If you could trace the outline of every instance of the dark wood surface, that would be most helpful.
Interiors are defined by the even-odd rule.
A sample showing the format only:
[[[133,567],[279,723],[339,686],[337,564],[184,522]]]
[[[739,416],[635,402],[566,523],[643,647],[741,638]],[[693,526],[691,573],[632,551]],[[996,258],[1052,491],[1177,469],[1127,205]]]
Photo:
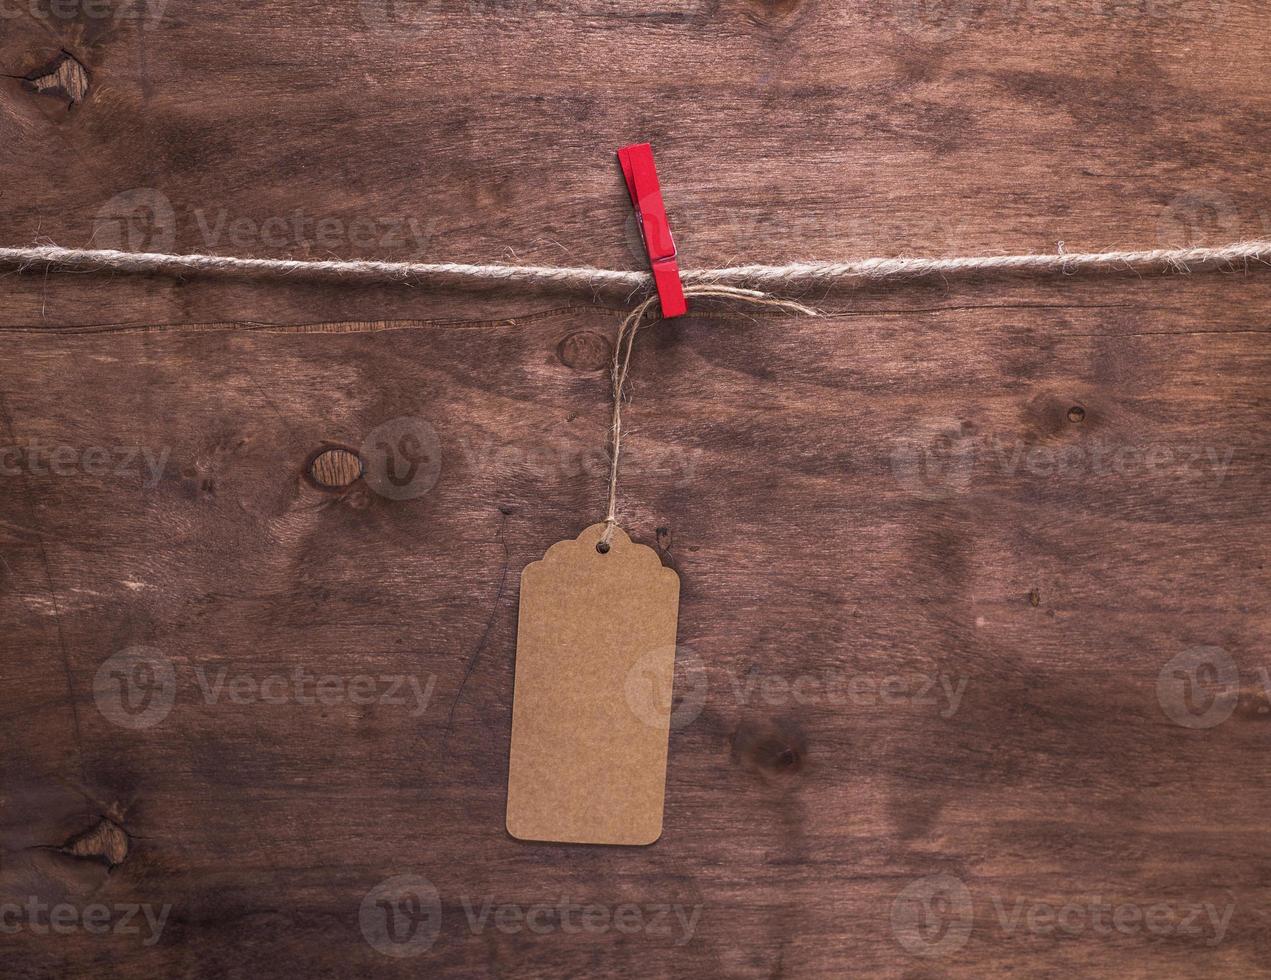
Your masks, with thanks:
[[[4,276],[0,400],[0,692],[0,914],[6,976],[1250,976],[1271,974],[1267,520],[1271,273],[921,283],[805,297],[836,313],[823,319],[743,316],[715,307],[649,330],[638,342],[621,515],[634,539],[656,546],[681,577],[680,652],[664,838],[644,850],[521,844],[503,831],[518,575],[550,545],[603,516],[608,347],[622,298],[50,274]],[[639,268],[638,243],[612,149],[653,140],[684,264],[1207,244],[1271,234],[1271,41],[1265,4],[683,2],[254,4],[24,3],[0,21],[1,239],[278,256],[499,260]],[[399,418],[436,437],[417,497],[380,493],[335,460]],[[170,710],[148,727],[121,726],[110,667],[139,646],[171,671]],[[379,883],[405,874],[428,880],[439,902],[410,958],[383,955]],[[333,679],[324,699],[270,681],[297,671]],[[64,907],[58,931],[28,920],[30,900]]]

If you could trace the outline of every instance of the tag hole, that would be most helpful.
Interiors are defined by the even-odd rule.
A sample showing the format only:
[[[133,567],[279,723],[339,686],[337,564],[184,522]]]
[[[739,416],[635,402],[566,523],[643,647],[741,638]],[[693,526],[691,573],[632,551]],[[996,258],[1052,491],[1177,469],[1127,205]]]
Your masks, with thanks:
[[[596,551],[602,554],[607,554],[610,550],[611,545],[607,542],[601,541],[596,544]]]

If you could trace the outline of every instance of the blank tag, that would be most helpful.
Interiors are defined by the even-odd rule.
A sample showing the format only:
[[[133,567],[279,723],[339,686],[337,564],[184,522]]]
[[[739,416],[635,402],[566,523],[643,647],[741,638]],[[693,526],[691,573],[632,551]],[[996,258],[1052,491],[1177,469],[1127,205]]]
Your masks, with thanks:
[[[576,540],[559,542],[523,571],[521,581],[506,825],[511,836],[527,840],[603,844],[649,845],[661,835],[680,581],[650,547],[632,543],[623,530],[615,528],[607,554],[595,550],[606,525],[587,527]]]

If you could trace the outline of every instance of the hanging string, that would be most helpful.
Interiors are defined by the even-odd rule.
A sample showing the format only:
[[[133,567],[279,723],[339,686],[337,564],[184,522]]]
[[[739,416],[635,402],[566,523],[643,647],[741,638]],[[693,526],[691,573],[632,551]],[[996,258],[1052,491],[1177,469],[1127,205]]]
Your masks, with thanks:
[[[605,519],[606,526],[597,546],[599,551],[606,552],[617,522],[616,513],[618,479],[622,440],[622,409],[632,353],[636,336],[645,318],[658,305],[658,296],[651,296],[643,301],[621,322],[615,340],[612,368],[612,417],[610,435],[610,466],[607,513]],[[726,299],[744,304],[811,316],[820,316],[818,311],[795,301],[782,299],[753,290],[724,286],[685,286],[684,293],[686,297]]]

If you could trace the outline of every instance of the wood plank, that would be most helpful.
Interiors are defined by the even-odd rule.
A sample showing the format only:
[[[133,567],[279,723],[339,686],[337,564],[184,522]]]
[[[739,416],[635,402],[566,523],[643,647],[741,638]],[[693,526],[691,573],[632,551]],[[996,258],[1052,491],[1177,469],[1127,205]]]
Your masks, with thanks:
[[[834,315],[819,319],[743,315],[720,306],[640,335],[620,511],[634,538],[657,548],[682,578],[680,649],[663,840],[646,850],[523,844],[502,830],[519,572],[551,545],[603,515],[608,347],[622,298],[8,273],[0,306],[0,602],[6,627],[0,666],[0,903],[68,902],[78,919],[59,936],[3,916],[6,968],[16,976],[477,974],[646,976],[1259,975],[1270,971],[1264,746],[1271,706],[1266,518],[1270,271],[1222,275],[920,282],[806,296]],[[638,136],[654,139],[684,264],[1186,244],[1270,234],[1266,9],[1243,0],[1195,10],[1172,4],[823,5],[806,2],[459,4],[393,8],[370,0],[301,8],[172,4],[8,17],[1,43],[0,162],[8,179],[0,240],[153,244],[237,254],[565,262],[638,269],[639,253],[611,149]],[[314,484],[309,463],[332,446],[374,457],[385,424],[435,432],[441,454],[411,496]],[[408,874],[432,883],[440,911],[417,922],[420,947],[385,945],[381,883]],[[78,102],[36,84],[66,50],[88,75]],[[135,681],[136,703],[121,704],[115,669]],[[105,935],[84,926],[91,907],[107,907]],[[148,202],[163,220],[119,224]]]

